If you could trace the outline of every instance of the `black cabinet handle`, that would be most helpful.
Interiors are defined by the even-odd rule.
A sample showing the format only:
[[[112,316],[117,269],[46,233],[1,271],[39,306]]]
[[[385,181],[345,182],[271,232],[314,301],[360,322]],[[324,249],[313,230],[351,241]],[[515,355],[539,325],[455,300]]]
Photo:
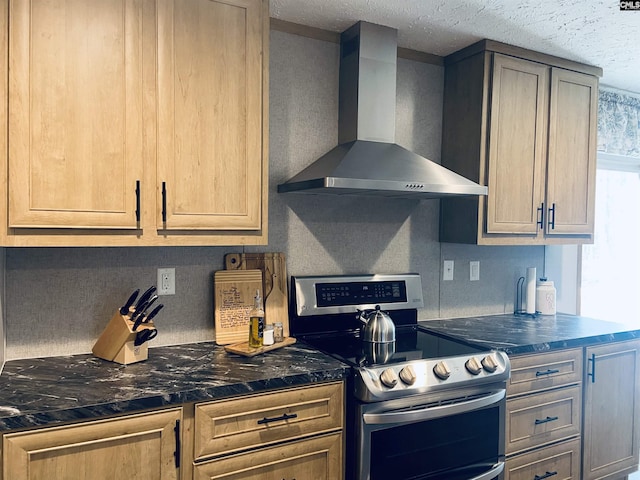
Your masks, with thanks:
[[[135,212],[136,220],[137,223],[140,223],[141,215],[141,207],[140,186],[140,180],[136,180],[136,187],[135,191],[136,195],[136,208]]]
[[[175,437],[176,449],[174,452],[175,462],[175,466],[176,468],[180,468],[181,445],[180,436],[180,420],[176,420],[174,429]]]
[[[544,202],[542,202],[540,207],[537,208],[538,216],[537,226],[541,229],[545,228],[544,227]]]
[[[266,424],[274,422],[292,419],[297,418],[297,414],[286,414],[286,413],[279,417],[268,418],[266,417],[261,420],[256,421],[259,424]]]
[[[166,182],[162,182],[162,220],[166,225],[167,213],[167,206],[166,208],[167,202]]]
[[[556,471],[551,472],[547,471],[544,475],[535,475],[534,480],[541,480],[554,476],[558,474],[558,472]]]
[[[595,383],[596,379],[595,375],[596,371],[595,366],[596,368],[596,355],[592,354],[588,361],[591,365],[591,370],[590,374],[588,371],[587,376],[591,378],[591,383]]]
[[[539,420],[541,419],[536,419],[535,421],[535,425],[538,425],[550,422],[555,421],[559,419],[559,417],[555,416],[556,417],[551,417],[547,416],[545,419]]]
[[[536,373],[536,377],[537,377],[554,374],[561,372],[557,369],[549,369],[546,371],[537,371]]]
[[[555,203],[552,203],[552,207],[550,208],[549,209],[549,219],[550,219],[548,223],[552,230],[555,228],[555,211],[556,207]]]

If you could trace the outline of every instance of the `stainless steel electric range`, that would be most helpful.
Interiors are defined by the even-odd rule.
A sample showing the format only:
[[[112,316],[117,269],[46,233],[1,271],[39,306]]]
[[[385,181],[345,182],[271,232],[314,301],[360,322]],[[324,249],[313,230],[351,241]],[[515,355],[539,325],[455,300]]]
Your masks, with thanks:
[[[348,381],[347,408],[347,478],[362,480],[407,480],[411,479],[484,480],[502,478],[504,467],[504,435],[506,382],[510,374],[509,358],[502,352],[488,350],[429,331],[418,325],[417,312],[424,305],[421,280],[419,274],[291,277],[290,329],[294,336],[351,366],[352,374]],[[362,334],[367,327],[362,320],[380,314],[390,317],[395,327],[394,337],[386,336],[384,342],[364,341],[372,336]]]

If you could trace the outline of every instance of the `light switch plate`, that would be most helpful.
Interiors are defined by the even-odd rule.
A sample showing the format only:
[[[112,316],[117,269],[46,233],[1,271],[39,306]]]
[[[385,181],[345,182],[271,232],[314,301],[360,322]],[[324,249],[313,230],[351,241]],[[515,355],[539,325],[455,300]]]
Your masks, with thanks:
[[[479,269],[480,267],[480,262],[478,261],[470,261],[469,265],[470,269],[470,281],[479,281],[480,275]]]
[[[452,281],[453,279],[454,265],[454,261],[452,260],[445,260],[443,266],[443,281]]]

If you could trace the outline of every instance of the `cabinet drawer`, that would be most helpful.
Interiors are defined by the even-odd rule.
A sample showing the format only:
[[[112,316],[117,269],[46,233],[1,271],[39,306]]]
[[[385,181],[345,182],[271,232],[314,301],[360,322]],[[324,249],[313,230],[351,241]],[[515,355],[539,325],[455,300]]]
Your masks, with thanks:
[[[333,480],[343,478],[342,465],[342,433],[330,434],[241,454],[228,456],[223,458],[205,462],[194,465],[194,480],[233,480],[241,478],[243,480],[280,480],[284,478],[291,478],[321,480]]]
[[[580,479],[580,440],[576,439],[571,441],[540,449],[533,452],[513,457],[507,460],[506,465],[505,480],[541,480],[545,479],[558,480]]]
[[[343,428],[343,382],[289,389],[281,391],[195,405],[195,458],[229,453],[241,449],[257,447],[338,429]]]
[[[506,437],[506,453],[511,454],[551,442],[569,438],[580,433],[581,411],[581,386],[574,386],[548,392],[507,400]]]
[[[582,376],[582,349],[572,349],[555,352],[511,358],[511,375],[507,389],[507,397],[511,396],[563,386],[581,382]]]

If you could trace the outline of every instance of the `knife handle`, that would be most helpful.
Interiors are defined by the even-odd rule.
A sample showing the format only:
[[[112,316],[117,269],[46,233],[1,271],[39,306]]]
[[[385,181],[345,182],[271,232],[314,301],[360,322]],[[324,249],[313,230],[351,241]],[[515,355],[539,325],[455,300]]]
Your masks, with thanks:
[[[159,304],[149,315],[144,318],[143,322],[145,323],[149,323],[158,313],[164,306],[163,304]]]
[[[132,329],[135,332],[142,323],[143,318],[144,318],[142,314],[140,313],[139,313],[133,317],[132,320],[134,323]]]
[[[131,306],[134,302],[136,298],[139,293],[139,289],[138,289],[133,292],[125,303],[120,309],[120,314],[123,315],[129,315]]]
[[[146,329],[137,333],[136,337],[134,341],[134,346],[139,346],[146,342],[151,340],[157,336],[157,329]]]
[[[136,305],[136,311],[141,310],[141,306],[148,301],[153,294],[156,290],[156,286],[151,286],[145,291],[139,299]]]

